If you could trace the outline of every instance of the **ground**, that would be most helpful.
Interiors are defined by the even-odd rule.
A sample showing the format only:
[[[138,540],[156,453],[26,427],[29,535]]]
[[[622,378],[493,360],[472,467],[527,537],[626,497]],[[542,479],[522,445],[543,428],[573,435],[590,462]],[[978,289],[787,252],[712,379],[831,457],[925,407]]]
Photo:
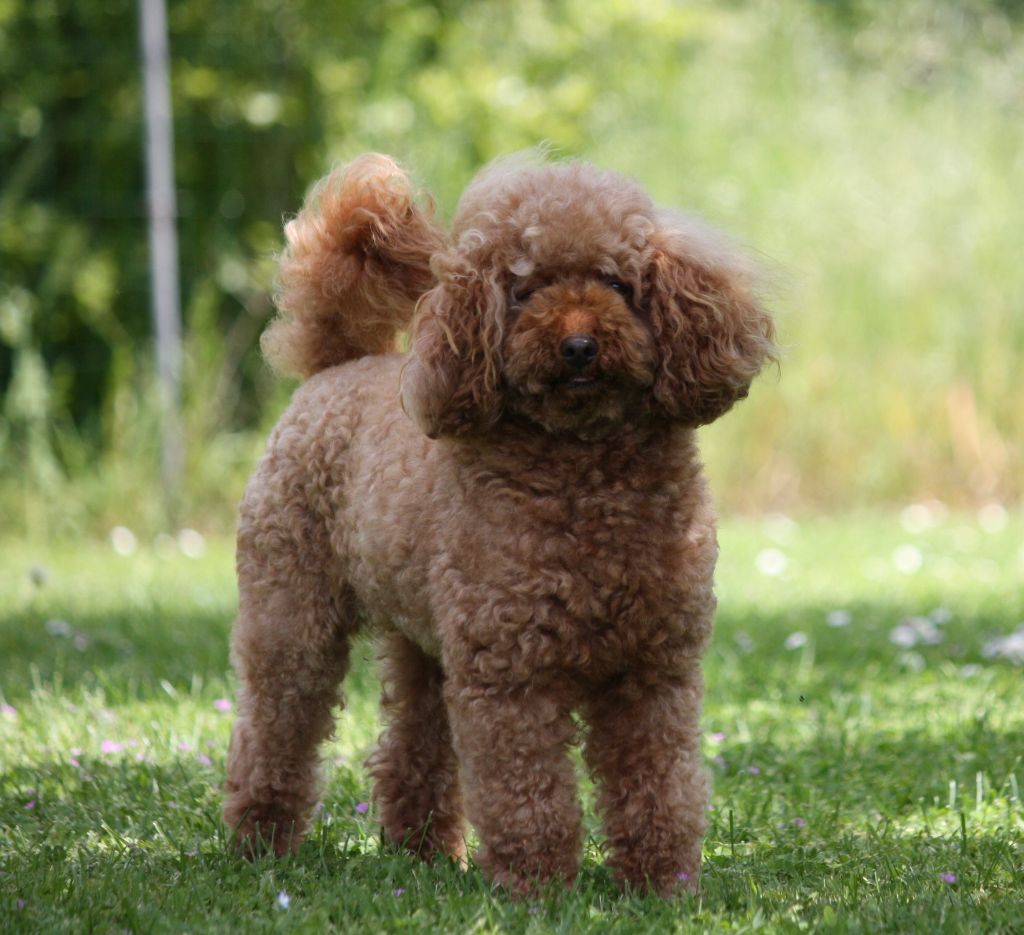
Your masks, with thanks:
[[[701,896],[672,903],[619,895],[603,866],[591,808],[585,867],[574,891],[519,904],[491,892],[477,870],[423,866],[403,856],[380,855],[363,760],[378,730],[371,649],[365,646],[347,687],[350,705],[329,751],[327,796],[309,840],[293,860],[245,864],[231,856],[218,814],[233,691],[225,647],[235,600],[230,543],[188,533],[141,544],[125,529],[108,541],[43,547],[0,542],[0,927],[1,931],[294,931],[661,932],[674,930],[1011,931],[1024,917],[1024,817],[1019,788],[1024,779],[1024,707],[1020,702],[1024,643],[1024,520],[993,506],[976,515],[950,515],[933,503],[894,515],[796,521],[781,516],[723,525],[718,629],[708,661],[705,750],[714,783]]]

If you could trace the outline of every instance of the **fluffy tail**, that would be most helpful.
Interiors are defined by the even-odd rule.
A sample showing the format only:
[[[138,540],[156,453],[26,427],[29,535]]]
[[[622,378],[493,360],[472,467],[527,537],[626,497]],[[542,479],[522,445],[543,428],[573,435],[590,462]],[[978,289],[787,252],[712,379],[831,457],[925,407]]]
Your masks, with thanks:
[[[396,333],[408,325],[418,298],[435,284],[430,268],[430,256],[445,245],[447,234],[434,219],[430,198],[419,199],[407,174],[389,157],[369,152],[321,180],[309,194],[299,214],[285,226],[287,246],[280,258],[275,300],[280,314],[263,335],[261,345],[268,362],[278,373],[308,377],[321,370],[368,354],[385,353],[394,349]]]

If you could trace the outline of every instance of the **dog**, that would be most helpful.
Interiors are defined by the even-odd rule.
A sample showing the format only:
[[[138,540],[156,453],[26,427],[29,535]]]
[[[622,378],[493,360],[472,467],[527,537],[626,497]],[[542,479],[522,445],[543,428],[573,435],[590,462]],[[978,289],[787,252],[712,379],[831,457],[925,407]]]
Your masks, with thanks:
[[[584,163],[520,156],[496,161],[471,181],[447,231],[403,169],[387,156],[368,154],[326,177],[287,226],[278,279],[278,317],[264,336],[263,349],[275,369],[306,378],[272,434],[240,507],[237,553],[240,604],[231,647],[240,687],[228,762],[224,817],[243,851],[269,842],[278,855],[296,849],[307,830],[320,790],[318,747],[331,733],[353,637],[363,628],[376,635],[382,660],[384,733],[368,764],[384,838],[429,860],[442,855],[466,861],[467,818],[480,840],[474,861],[495,884],[518,896],[575,880],[582,850],[581,812],[569,747],[578,740],[595,783],[609,863],[621,886],[668,895],[697,888],[708,791],[700,754],[701,663],[714,615],[715,520],[694,433],[729,410],[776,351],[773,322],[761,299],[757,268],[728,240],[694,218],[658,209],[637,182]],[[396,351],[411,322],[411,348]]]

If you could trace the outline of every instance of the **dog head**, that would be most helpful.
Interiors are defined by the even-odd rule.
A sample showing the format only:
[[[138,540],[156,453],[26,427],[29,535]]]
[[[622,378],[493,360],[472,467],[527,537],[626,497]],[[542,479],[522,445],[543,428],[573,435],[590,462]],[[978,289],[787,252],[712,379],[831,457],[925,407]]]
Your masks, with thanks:
[[[546,431],[587,439],[612,436],[618,427],[646,419],[667,419],[694,426],[713,421],[747,393],[750,383],[774,351],[772,320],[757,299],[753,269],[723,237],[691,218],[659,211],[637,183],[581,163],[534,165],[516,159],[500,161],[484,170],[464,193],[453,223],[452,247],[433,258],[438,285],[423,297],[416,317],[411,355],[403,377],[403,406],[430,437],[484,432],[504,418],[523,419]]]

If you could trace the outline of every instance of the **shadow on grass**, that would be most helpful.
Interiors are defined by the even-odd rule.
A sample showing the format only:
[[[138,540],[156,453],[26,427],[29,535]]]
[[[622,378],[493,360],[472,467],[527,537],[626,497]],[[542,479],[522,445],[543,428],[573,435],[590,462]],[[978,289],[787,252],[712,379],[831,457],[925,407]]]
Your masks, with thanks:
[[[25,696],[36,686],[69,691],[102,687],[114,703],[121,697],[144,698],[159,693],[163,680],[178,688],[187,688],[196,682],[222,681],[229,667],[228,648],[231,618],[222,612],[190,608],[178,611],[162,609],[79,615],[69,619],[24,611],[0,617],[0,655],[5,661],[0,686],[10,704]]]
[[[40,605],[0,615],[0,657],[6,661],[0,676],[0,690],[12,704],[38,686],[67,690],[103,688],[114,703],[120,698],[143,698],[160,694],[162,681],[180,689],[223,680],[229,671],[228,646],[234,608],[160,607],[60,616],[63,607]],[[905,601],[880,599],[846,606],[851,623],[839,629],[826,624],[830,608],[819,603],[796,603],[766,611],[742,605],[721,605],[708,661],[709,672],[730,671],[729,691],[735,699],[763,697],[766,687],[781,679],[796,691],[791,670],[812,649],[813,662],[802,670],[809,690],[826,684],[855,692],[872,681],[900,673],[908,665],[908,647],[926,665],[994,664],[980,654],[986,639],[1012,631],[1018,607],[971,609],[969,613],[946,608],[952,619],[934,627],[939,643],[900,648],[892,643],[890,634],[906,620],[932,609],[909,607]],[[795,634],[805,642],[790,650],[785,642]]]
[[[186,757],[160,762],[84,760],[80,769],[53,757],[0,774],[0,814],[5,815],[0,890],[7,895],[0,916],[20,899],[27,914],[4,931],[126,927],[132,930],[234,930],[279,922],[284,911],[322,930],[391,930],[416,911],[426,932],[430,923],[466,931],[484,915],[503,931],[525,931],[537,917],[564,930],[626,931],[642,917],[647,930],[690,916],[820,919],[824,905],[856,912],[860,920],[915,928],[915,913],[1007,920],[1019,903],[1020,845],[1007,827],[969,828],[967,835],[900,826],[899,814],[851,789],[824,783],[806,826],[779,828],[771,809],[760,809],[756,791],[736,788],[737,819],[724,824],[716,815],[706,841],[702,898],[668,903],[638,895],[620,896],[605,865],[588,858],[572,892],[517,904],[494,892],[475,867],[465,872],[448,863],[425,865],[412,856],[380,850],[375,827],[351,814],[351,802],[338,800],[333,782],[329,787],[324,811],[297,855],[281,860],[266,858],[250,863],[235,855],[220,819],[219,768],[202,768]],[[868,757],[863,770],[885,775],[887,766],[904,775],[908,764]],[[819,753],[817,746],[787,750],[783,770]],[[942,740],[911,751],[917,762],[936,756]],[[791,781],[781,773],[767,778],[782,790]],[[942,882],[943,873],[955,873],[957,887]]]

